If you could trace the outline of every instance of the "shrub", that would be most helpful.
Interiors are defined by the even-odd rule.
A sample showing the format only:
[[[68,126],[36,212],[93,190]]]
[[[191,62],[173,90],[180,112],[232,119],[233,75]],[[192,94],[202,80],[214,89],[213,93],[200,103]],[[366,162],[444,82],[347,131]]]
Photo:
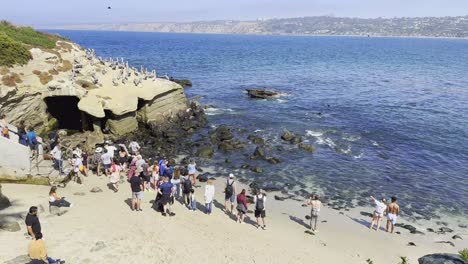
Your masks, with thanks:
[[[51,35],[44,33],[36,31],[30,27],[17,27],[6,21],[0,21],[0,32],[4,32],[8,36],[14,40],[19,42],[23,44],[30,45],[35,47],[54,48],[56,41],[60,39],[58,36]]]
[[[53,76],[46,72],[41,72],[38,76],[40,80],[41,84],[45,85],[46,84],[52,80],[53,78]]]
[[[67,60],[63,60],[62,63],[62,65],[58,67],[58,71],[65,72],[72,70],[73,66],[71,62]]]
[[[0,31],[0,66],[4,66],[11,67],[16,64],[22,65],[27,64],[30,59],[32,59],[32,55],[26,47],[19,42],[11,38],[4,33]]]
[[[468,248],[466,248],[460,251],[459,252],[460,255],[462,259],[466,262],[468,262]]]

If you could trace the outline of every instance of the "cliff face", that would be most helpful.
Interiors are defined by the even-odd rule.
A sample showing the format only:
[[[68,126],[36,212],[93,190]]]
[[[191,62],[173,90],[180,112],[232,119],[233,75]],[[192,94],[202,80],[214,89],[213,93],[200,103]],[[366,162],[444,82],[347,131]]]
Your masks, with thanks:
[[[150,72],[133,68],[121,60],[109,60],[105,61],[95,56],[93,51],[84,49],[76,44],[62,40],[58,40],[54,49],[38,48],[31,48],[30,52],[33,59],[23,66],[0,67],[0,114],[5,114],[8,122],[18,126],[21,121],[25,121],[26,126],[36,128],[38,132],[45,133],[51,129],[62,128],[87,131],[91,134],[97,134],[107,130],[116,135],[122,135],[137,129],[137,121],[148,123],[154,122],[163,123],[170,117],[188,109],[187,100],[180,85],[165,79],[157,78],[155,71]]]

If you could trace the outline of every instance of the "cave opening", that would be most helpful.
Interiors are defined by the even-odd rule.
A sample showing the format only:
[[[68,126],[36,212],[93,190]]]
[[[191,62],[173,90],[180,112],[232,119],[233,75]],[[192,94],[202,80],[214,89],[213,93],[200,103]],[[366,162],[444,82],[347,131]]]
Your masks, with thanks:
[[[47,106],[47,112],[58,121],[58,125],[59,129],[65,129],[83,131],[83,127],[85,116],[79,109],[78,106],[79,98],[75,96],[57,96],[53,97],[46,97],[44,100]]]

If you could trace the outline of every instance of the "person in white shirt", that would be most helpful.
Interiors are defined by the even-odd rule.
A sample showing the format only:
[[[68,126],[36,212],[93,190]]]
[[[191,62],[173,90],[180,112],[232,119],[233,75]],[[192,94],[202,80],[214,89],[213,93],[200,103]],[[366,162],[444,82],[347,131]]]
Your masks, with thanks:
[[[80,149],[80,145],[77,145],[75,149],[73,150],[72,154],[76,155],[81,158],[82,158],[82,150]]]
[[[113,159],[114,157],[115,152],[117,149],[113,144],[112,146],[112,142],[108,141],[105,146],[105,150],[106,148],[111,158]]]
[[[72,162],[74,175],[73,177],[77,183],[81,184],[82,182],[82,177],[81,179],[80,174],[82,171],[82,161],[81,157],[80,157],[75,154],[73,154],[73,157]]]
[[[212,206],[214,198],[215,192],[215,187],[213,184],[213,180],[209,179],[205,187],[205,192],[204,196],[205,202],[205,213],[209,215],[212,213]]]
[[[141,148],[137,142],[135,141],[131,141],[129,145],[129,149],[130,149],[132,155],[138,155]]]
[[[63,174],[63,165],[62,156],[61,145],[59,142],[53,149],[50,153],[52,156],[54,163],[54,165],[55,169],[59,170],[60,174]]]
[[[371,198],[374,202],[376,207],[375,208],[373,215],[373,216],[370,227],[371,231],[373,228],[374,224],[377,224],[376,229],[377,232],[380,228],[380,225],[387,207],[385,198],[382,198],[381,201],[379,201],[372,196],[371,197]]]
[[[107,149],[104,149],[104,154],[101,155],[101,162],[102,162],[106,177],[107,176],[109,175],[112,162],[112,156],[109,154]]]

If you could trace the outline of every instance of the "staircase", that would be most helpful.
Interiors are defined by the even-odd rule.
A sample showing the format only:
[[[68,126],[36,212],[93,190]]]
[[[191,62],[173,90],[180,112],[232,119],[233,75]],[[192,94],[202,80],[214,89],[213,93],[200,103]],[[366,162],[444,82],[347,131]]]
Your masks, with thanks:
[[[10,135],[10,139],[0,136],[0,172],[6,176],[11,176],[20,178],[26,176],[43,177],[51,179],[63,177],[59,173],[59,171],[54,169],[52,160],[44,159],[43,138],[37,137],[38,142],[39,142],[37,154],[33,156],[30,148],[19,143],[18,129],[15,126],[9,125]],[[69,172],[70,170],[67,162],[63,163],[65,173]]]

